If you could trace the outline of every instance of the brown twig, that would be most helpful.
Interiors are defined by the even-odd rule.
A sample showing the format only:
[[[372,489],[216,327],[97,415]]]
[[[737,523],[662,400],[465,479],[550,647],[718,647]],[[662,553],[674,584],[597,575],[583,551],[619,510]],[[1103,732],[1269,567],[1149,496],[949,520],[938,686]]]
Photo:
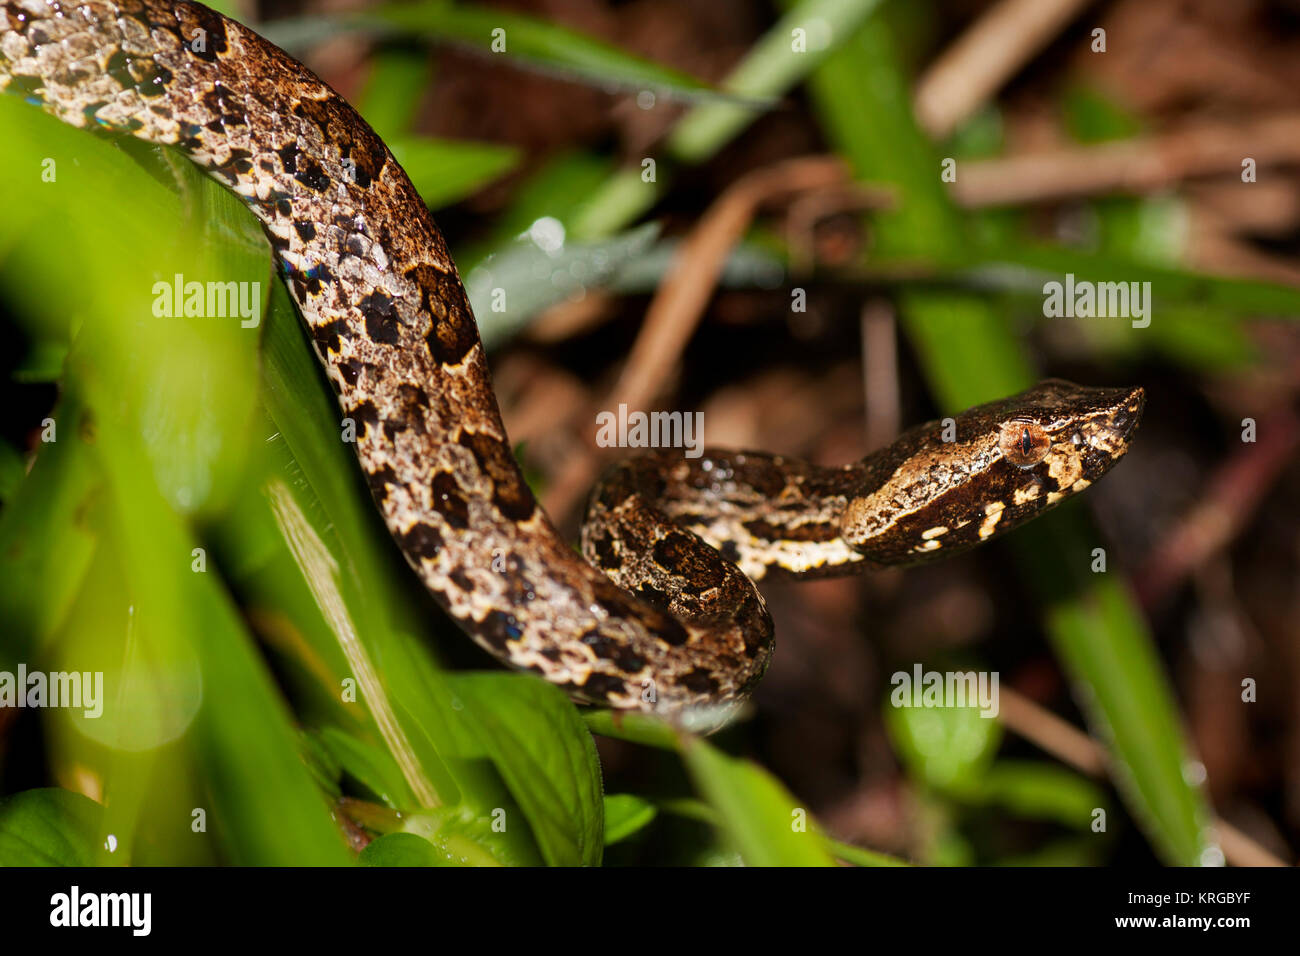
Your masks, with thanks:
[[[999,89],[1074,18],[1090,0],[1002,0],[982,15],[953,43],[925,73],[918,84],[914,100],[918,123],[935,138],[945,137]]]
[[[1106,752],[1102,746],[1064,720],[1013,689],[1003,686],[999,690],[999,716],[1005,726],[1064,762],[1091,776],[1105,775],[1107,764]]]
[[[1292,260],[1262,252],[1258,246],[1235,236],[1226,228],[1215,228],[1209,224],[1194,225],[1187,250],[1186,262],[1188,266],[1224,275],[1255,279],[1300,287],[1300,267]]]
[[[728,255],[741,239],[761,204],[781,196],[842,185],[846,175],[841,164],[821,155],[790,160],[757,170],[736,181],[709,207],[678,250],[672,269],[657,290],[625,368],[603,407],[614,408],[623,403],[632,408],[644,408],[660,390],[697,325],[714,290]]]
[[[896,332],[893,309],[887,301],[880,299],[871,299],[863,306],[860,323],[863,358],[863,382],[866,414],[865,431],[866,451],[870,452],[884,446],[898,434],[901,414],[900,409]]]
[[[969,207],[998,206],[1120,192],[1141,194],[1159,189],[1189,177],[1242,171],[1243,159],[1254,159],[1257,169],[1300,161],[1300,115],[1292,113],[1232,123],[1200,123],[1162,134],[1091,145],[1067,147],[995,159],[959,163],[951,194],[959,204]]]

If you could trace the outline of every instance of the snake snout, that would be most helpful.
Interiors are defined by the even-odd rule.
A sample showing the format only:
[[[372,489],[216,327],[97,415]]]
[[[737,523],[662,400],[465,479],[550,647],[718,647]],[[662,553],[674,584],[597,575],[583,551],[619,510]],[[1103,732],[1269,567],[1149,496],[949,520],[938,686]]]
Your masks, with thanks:
[[[1118,403],[1111,418],[1111,426],[1123,440],[1127,441],[1136,429],[1142,416],[1146,399],[1144,387],[1138,386],[1129,390],[1122,401]]]

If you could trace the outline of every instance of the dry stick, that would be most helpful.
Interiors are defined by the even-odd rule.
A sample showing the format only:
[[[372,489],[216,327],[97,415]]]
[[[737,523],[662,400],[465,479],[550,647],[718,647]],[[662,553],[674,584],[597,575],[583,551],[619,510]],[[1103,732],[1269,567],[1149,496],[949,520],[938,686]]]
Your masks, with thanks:
[[[1187,262],[1191,267],[1235,277],[1255,279],[1300,287],[1300,269],[1293,261],[1262,252],[1248,241],[1235,237],[1232,233],[1248,226],[1234,228],[1234,224],[1225,223],[1214,226],[1195,223],[1187,251]]]
[[[1004,687],[999,692],[1000,718],[1006,727],[1074,768],[1094,777],[1106,776],[1108,768],[1108,754],[1103,746],[1059,717],[1012,689]],[[1242,866],[1283,866],[1287,864],[1233,825],[1215,816],[1212,824],[1218,836],[1220,845],[1228,862]]]
[[[523,334],[532,342],[548,344],[564,341],[591,329],[605,321],[616,298],[614,294],[605,290],[587,289],[578,297],[571,298],[546,309],[529,324]]]
[[[1293,234],[1296,223],[1300,221],[1300,191],[1291,176],[1262,176],[1243,191],[1240,177],[1234,175],[1189,183],[1183,192],[1197,213],[1192,228],[1227,234],[1245,231],[1253,235],[1284,239]]]
[[[919,81],[914,100],[918,123],[934,138],[944,138],[974,112],[1046,45],[1087,5],[1088,0],[1002,0],[983,14],[940,56]]]
[[[1143,607],[1152,608],[1192,571],[1201,566],[1240,533],[1266,493],[1276,481],[1300,445],[1300,420],[1289,407],[1283,405],[1258,424],[1256,443],[1247,443],[1213,474],[1198,502],[1168,535],[1157,545],[1133,583]]]
[[[893,309],[887,300],[871,299],[863,307],[861,314],[861,337],[863,356],[863,378],[865,405],[865,437],[866,451],[871,452],[883,447],[898,434],[901,414],[900,409],[896,332]]]
[[[957,181],[950,186],[952,198],[967,209],[1058,200],[1119,192],[1148,193],[1192,177],[1241,172],[1243,159],[1251,158],[1259,169],[1300,161],[1300,114],[1289,113],[1248,119],[1238,123],[1197,123],[1164,133],[1092,145],[1072,146],[993,159],[964,161],[959,167]],[[793,161],[817,181],[817,195],[836,199],[830,211],[883,201],[875,194],[842,196],[839,190],[852,185],[847,169],[836,156],[809,156]],[[791,222],[790,231],[802,234],[810,228],[804,220],[810,218],[802,209],[797,222]],[[827,211],[824,203],[810,207],[819,217]]]
[[[617,408],[620,403],[639,409],[653,399],[679,358],[714,291],[728,255],[743,236],[761,204],[776,197],[843,184],[843,167],[820,156],[790,160],[751,172],[732,184],[708,209],[679,248],[672,267],[655,295],[623,372],[607,400],[606,408]]]
[[[967,207],[984,207],[1114,192],[1144,193],[1189,177],[1243,170],[1242,162],[1249,157],[1260,167],[1300,161],[1300,115],[1290,113],[1235,123],[1201,123],[1163,134],[1079,147],[1068,147],[992,160],[960,163],[956,180],[951,187],[954,200]]]

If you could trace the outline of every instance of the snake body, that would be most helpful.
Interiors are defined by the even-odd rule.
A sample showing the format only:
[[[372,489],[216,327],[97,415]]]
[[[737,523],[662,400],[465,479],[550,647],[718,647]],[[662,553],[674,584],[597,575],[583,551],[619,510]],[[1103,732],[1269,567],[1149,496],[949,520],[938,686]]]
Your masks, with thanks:
[[[538,673],[579,699],[617,708],[667,711],[733,703],[750,692],[772,657],[772,624],[754,581],[773,571],[800,576],[836,574],[945,556],[1006,532],[1095,481],[1124,454],[1143,407],[1142,389],[1097,389],[1051,380],[1011,397],[909,431],[888,447],[855,464],[831,468],[761,453],[706,450],[697,460],[658,452],[614,464],[591,495],[579,557],[558,534],[525,483],[508,443],[471,308],[448,250],[424,203],[383,142],[345,101],[298,62],[242,25],[196,3],[167,0],[0,0],[0,88],[22,96],[68,124],[114,130],[178,149],[243,199],[260,220],[344,415],[356,423],[356,452],[380,511],[400,549],[429,590],[474,640],[505,663]]]

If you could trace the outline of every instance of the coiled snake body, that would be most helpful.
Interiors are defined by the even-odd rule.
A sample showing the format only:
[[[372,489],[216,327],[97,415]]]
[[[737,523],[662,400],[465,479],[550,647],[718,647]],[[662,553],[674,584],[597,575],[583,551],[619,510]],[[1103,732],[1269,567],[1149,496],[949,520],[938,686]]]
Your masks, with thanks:
[[[948,424],[925,424],[859,463],[831,469],[766,454],[711,451],[694,461],[661,453],[631,459],[611,467],[591,497],[582,537],[583,560],[568,547],[533,499],[508,445],[471,309],[443,239],[407,176],[365,121],[311,72],[249,29],[199,4],[172,0],[0,0],[0,88],[23,96],[70,125],[104,127],[177,148],[246,201],[261,222],[343,411],[357,423],[356,451],[378,505],[397,543],[426,586],[479,644],[510,665],[539,673],[581,699],[618,708],[668,711],[737,701],[761,678],[772,652],[772,622],[753,581],[774,570],[809,577],[903,564],[951,553],[1004,533],[1091,484],[1124,454],[1143,407],[1141,389],[1093,389],[1052,379],[1011,398],[970,409]]]

